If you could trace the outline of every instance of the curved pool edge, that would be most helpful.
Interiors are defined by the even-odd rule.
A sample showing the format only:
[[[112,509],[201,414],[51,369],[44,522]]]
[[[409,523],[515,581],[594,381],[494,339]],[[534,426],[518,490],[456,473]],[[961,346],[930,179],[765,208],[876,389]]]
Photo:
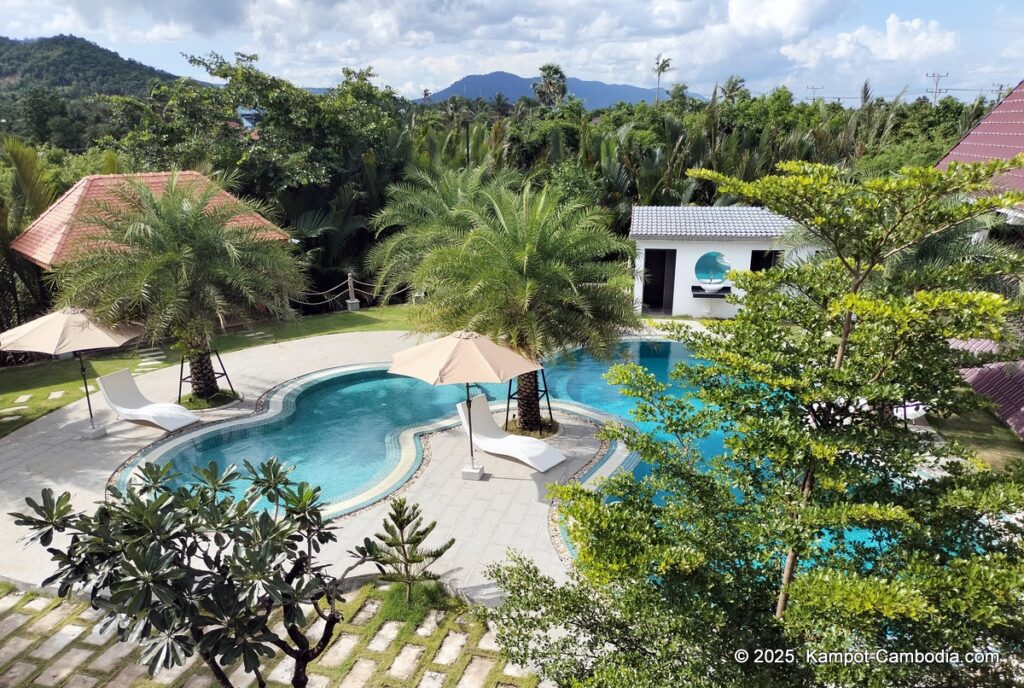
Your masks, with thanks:
[[[254,426],[272,419],[284,421],[295,411],[295,399],[307,388],[321,381],[345,375],[388,370],[387,362],[336,366],[293,378],[271,388],[257,398],[253,412],[202,424],[172,433],[142,448],[127,459],[112,473],[106,484],[125,491],[132,482],[143,462],[158,462],[161,458],[184,444],[197,441],[207,435]],[[461,424],[456,413],[432,421],[391,429],[385,437],[385,450],[389,456],[397,455],[397,461],[381,480],[375,482],[362,492],[346,499],[328,504],[324,509],[325,518],[333,520],[351,516],[375,505],[412,483],[425,465],[423,437],[448,430]],[[632,451],[614,461],[619,454],[613,445],[579,476],[571,478],[584,485],[623,469],[632,470],[639,458]],[[577,402],[553,399],[550,405],[562,413],[578,416],[598,425],[630,421]],[[504,407],[504,402],[489,402],[492,413]]]

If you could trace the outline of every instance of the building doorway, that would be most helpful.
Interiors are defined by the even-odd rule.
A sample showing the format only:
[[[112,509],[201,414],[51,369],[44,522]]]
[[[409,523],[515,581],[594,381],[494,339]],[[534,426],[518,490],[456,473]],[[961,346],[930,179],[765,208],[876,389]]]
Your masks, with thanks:
[[[644,264],[646,279],[644,284],[642,300],[644,313],[672,315],[675,275],[676,250],[654,249],[645,249]]]

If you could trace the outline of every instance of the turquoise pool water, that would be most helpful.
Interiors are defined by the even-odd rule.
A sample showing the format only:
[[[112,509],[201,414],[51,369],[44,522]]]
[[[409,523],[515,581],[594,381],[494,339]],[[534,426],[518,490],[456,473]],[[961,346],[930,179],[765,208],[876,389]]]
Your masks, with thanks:
[[[212,430],[160,454],[158,461],[173,463],[186,481],[192,474],[192,468],[214,462],[223,467],[248,460],[257,463],[273,456],[294,466],[293,478],[321,486],[327,505],[353,499],[382,480],[398,465],[397,435],[405,429],[435,422],[453,416],[456,404],[464,399],[464,388],[453,385],[435,387],[415,379],[391,375],[382,370],[344,372],[309,383],[290,393],[285,412],[246,426]],[[674,341],[622,341],[610,361],[598,360],[583,352],[565,353],[546,364],[547,379],[553,399],[572,402],[628,420],[634,402],[604,380],[604,375],[612,363],[639,362],[665,382],[674,364],[692,360],[686,347]],[[507,385],[479,385],[491,401],[505,401]],[[706,453],[721,451],[722,437],[710,437],[703,448]],[[638,475],[646,474],[649,468],[640,462],[633,470]]]

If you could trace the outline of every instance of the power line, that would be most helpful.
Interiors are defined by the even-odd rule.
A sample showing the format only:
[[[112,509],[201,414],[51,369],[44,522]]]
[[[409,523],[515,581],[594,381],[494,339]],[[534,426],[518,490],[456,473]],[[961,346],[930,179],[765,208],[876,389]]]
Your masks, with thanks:
[[[812,92],[812,101],[817,100],[817,91],[821,90],[825,87],[821,86],[813,86],[809,85],[805,87]]]
[[[932,93],[932,101],[933,105],[937,104],[937,99],[940,92],[939,85],[941,79],[948,77],[949,73],[927,73],[924,77],[934,79],[934,89]]]

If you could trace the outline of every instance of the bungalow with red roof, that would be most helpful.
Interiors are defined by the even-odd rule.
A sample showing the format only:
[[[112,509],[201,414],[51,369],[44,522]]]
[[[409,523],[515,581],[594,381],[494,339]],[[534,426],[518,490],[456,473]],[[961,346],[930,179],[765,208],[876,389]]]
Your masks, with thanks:
[[[935,166],[943,170],[952,162],[969,163],[986,162],[994,160],[1007,160],[1024,152],[1024,80],[1012,90],[959,141]],[[1024,192],[1024,169],[1014,169],[997,176],[993,181],[996,187],[1003,190]],[[1024,209],[1018,207],[1004,210],[1009,223],[1024,224]]]
[[[139,180],[155,193],[162,193],[172,175],[177,174],[179,184],[206,186],[214,182],[196,171],[180,171],[133,174],[91,175],[80,180],[42,214],[11,243],[11,248],[44,269],[50,269],[71,257],[75,243],[97,230],[81,221],[92,205],[98,202],[116,202],[115,190],[129,179]],[[234,219],[238,226],[258,228],[259,234],[270,239],[286,240],[289,236],[257,212],[245,212]],[[237,201],[227,190],[219,189],[214,200],[215,204]]]

